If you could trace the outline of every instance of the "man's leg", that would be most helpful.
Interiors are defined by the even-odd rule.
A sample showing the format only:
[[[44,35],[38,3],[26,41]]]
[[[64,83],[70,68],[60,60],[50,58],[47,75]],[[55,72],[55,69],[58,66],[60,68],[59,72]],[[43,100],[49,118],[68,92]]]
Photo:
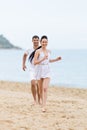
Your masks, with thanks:
[[[34,102],[35,105],[36,103],[36,80],[31,80],[31,91],[33,96]]]
[[[38,85],[40,98],[40,104],[42,104],[42,80],[44,79],[40,79],[39,81],[38,79]]]
[[[40,105],[40,92],[39,83],[37,82],[36,86],[37,84],[37,92],[38,102]]]

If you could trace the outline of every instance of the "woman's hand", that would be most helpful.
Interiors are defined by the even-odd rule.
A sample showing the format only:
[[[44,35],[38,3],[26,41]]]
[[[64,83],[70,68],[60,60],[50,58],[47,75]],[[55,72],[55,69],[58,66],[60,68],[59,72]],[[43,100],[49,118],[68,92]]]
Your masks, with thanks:
[[[48,59],[48,55],[45,55],[43,59],[44,60]]]
[[[56,60],[57,61],[61,60],[62,58],[61,57],[57,57]]]

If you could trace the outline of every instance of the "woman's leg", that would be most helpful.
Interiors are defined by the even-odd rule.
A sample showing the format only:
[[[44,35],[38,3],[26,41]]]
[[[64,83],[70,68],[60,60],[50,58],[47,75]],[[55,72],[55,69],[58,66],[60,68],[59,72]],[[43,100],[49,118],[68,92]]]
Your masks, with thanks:
[[[43,92],[42,90],[43,99],[42,97],[43,101],[43,105],[42,103],[43,107],[42,111],[43,111],[44,113],[46,104],[47,98],[47,92],[50,80],[50,78],[44,78],[43,81],[43,85],[42,83],[43,87],[42,85],[43,89]]]

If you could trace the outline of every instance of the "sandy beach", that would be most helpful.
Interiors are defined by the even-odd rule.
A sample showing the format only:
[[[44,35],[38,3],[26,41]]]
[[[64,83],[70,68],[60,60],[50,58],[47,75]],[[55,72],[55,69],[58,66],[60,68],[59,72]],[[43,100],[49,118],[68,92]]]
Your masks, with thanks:
[[[27,83],[22,83],[10,82],[0,81],[0,130],[87,130],[87,89],[78,89],[72,88],[56,87],[49,87],[48,92],[47,106],[47,110],[44,114],[41,110],[41,106],[37,104],[38,105],[33,106],[32,104],[33,100],[31,93],[30,85]]]

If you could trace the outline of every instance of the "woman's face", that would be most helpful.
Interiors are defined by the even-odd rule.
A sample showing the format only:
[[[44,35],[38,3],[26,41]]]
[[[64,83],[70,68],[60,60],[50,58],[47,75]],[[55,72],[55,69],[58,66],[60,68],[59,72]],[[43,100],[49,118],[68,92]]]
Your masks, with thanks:
[[[42,41],[40,42],[42,47],[46,47],[48,44],[48,40],[44,38],[45,39],[40,40]]]

